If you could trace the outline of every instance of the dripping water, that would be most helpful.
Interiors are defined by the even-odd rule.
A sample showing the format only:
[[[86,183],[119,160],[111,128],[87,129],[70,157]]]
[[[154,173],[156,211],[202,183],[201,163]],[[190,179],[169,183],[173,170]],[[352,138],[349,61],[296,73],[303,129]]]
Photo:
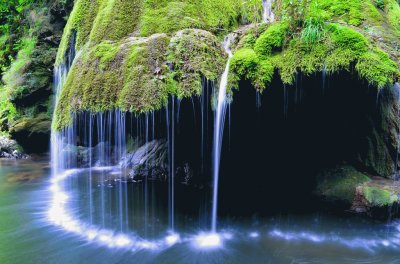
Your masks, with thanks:
[[[213,188],[212,211],[211,228],[212,232],[216,232],[217,226],[217,215],[218,191],[219,171],[221,150],[223,138],[223,134],[227,102],[226,101],[226,93],[228,81],[228,77],[229,71],[230,61],[232,54],[230,47],[231,42],[235,35],[230,33],[225,39],[224,45],[224,49],[228,54],[228,60],[223,74],[221,78],[218,96],[217,106],[215,115],[214,134],[212,155],[213,159],[212,171],[213,177]]]
[[[397,112],[399,128],[397,139],[397,144],[396,157],[394,166],[395,172],[395,179],[398,180],[399,180],[399,165],[400,139],[400,85],[399,83],[395,83],[394,85],[394,89],[395,89],[397,94],[398,114]]]
[[[262,4],[263,8],[263,23],[270,23],[275,21],[275,16],[273,12],[272,13],[272,8],[273,0],[263,0]]]

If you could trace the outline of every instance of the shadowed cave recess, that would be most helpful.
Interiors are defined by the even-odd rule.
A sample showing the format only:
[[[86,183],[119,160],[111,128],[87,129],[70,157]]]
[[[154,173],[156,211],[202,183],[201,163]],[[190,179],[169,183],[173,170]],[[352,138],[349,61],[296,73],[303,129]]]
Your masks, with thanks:
[[[396,85],[379,91],[351,73],[343,71],[329,76],[323,72],[308,77],[297,73],[295,85],[286,87],[276,75],[270,87],[260,95],[248,81],[241,81],[239,90],[234,91],[226,113],[222,147],[218,197],[218,216],[238,217],[274,215],[278,213],[298,213],[311,212],[327,208],[324,199],[316,195],[317,176],[327,170],[342,166],[351,166],[370,176],[396,177],[398,109]],[[172,97],[162,110],[140,115],[115,111],[92,114],[87,112],[74,114],[74,124],[62,132],[69,143],[73,142],[78,148],[71,147],[68,167],[121,165],[124,169],[124,178],[129,184],[144,185],[150,183],[157,185],[156,197],[163,197],[166,207],[172,198],[168,194],[172,185],[175,189],[174,198],[175,212],[199,218],[199,222],[207,226],[212,199],[212,149],[215,112],[214,105],[217,90],[214,83],[204,80],[202,96],[180,99]],[[343,210],[341,203],[328,206],[330,211]],[[384,127],[390,121],[393,127]]]

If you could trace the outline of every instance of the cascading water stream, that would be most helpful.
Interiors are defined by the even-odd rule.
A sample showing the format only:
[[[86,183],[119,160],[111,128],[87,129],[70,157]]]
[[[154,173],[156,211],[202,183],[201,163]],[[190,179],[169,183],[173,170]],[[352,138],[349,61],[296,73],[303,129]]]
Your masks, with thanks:
[[[213,150],[212,148],[213,166],[212,170],[213,178],[213,188],[212,211],[212,218],[211,229],[214,234],[217,228],[217,220],[218,198],[218,191],[219,173],[221,150],[222,144],[226,110],[227,105],[226,98],[226,92],[228,81],[228,77],[229,71],[230,61],[232,54],[230,47],[232,41],[234,37],[234,34],[229,34],[225,39],[224,46],[223,46],[228,55],[228,60],[223,74],[221,77],[220,85],[219,89],[217,105],[215,117],[214,131]]]
[[[396,181],[397,180],[399,180],[400,172],[398,169],[399,165],[399,161],[400,143],[400,131],[398,131],[397,142],[397,148],[395,162],[394,166],[395,172],[394,172]],[[400,122],[400,83],[395,83],[393,88],[395,89],[397,93],[398,107],[398,111],[397,116],[398,114],[399,124]]]
[[[262,4],[263,8],[263,23],[270,23],[275,21],[275,16],[273,12],[272,13],[272,8],[273,0],[263,0]]]
[[[57,104],[58,103],[62,88],[66,80],[69,71],[76,56],[75,46],[76,40],[76,34],[72,34],[68,50],[65,56],[63,63],[55,67],[54,72],[54,92],[55,96],[54,107],[53,120],[55,120],[55,116]],[[63,155],[60,148],[63,144],[63,140],[61,135],[53,129],[51,131],[51,155],[52,171],[52,175],[58,175],[56,174],[65,167],[64,163],[65,159],[61,157]]]

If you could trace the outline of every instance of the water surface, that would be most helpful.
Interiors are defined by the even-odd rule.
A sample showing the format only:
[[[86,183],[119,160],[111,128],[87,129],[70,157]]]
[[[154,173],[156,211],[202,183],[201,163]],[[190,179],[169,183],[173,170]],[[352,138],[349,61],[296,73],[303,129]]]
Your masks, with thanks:
[[[37,159],[25,161],[0,160],[0,263],[242,263],[400,263],[400,234],[397,223],[385,223],[354,217],[341,217],[324,214],[316,214],[283,216],[277,215],[268,219],[245,219],[237,217],[219,220],[222,245],[218,248],[203,248],[196,244],[196,235],[205,230],[205,223],[190,214],[178,211],[175,218],[176,224],[176,231],[180,236],[180,242],[158,248],[150,249],[110,246],[95,239],[91,241],[49,221],[48,212],[54,198],[50,189],[51,181],[47,159]],[[169,223],[163,186],[154,184],[115,182],[112,177],[118,172],[84,170],[70,177],[62,187],[67,189],[70,198],[66,206],[68,212],[83,225],[110,230],[115,234],[124,234],[148,241],[163,241],[168,235]],[[120,207],[121,192],[124,209]]]

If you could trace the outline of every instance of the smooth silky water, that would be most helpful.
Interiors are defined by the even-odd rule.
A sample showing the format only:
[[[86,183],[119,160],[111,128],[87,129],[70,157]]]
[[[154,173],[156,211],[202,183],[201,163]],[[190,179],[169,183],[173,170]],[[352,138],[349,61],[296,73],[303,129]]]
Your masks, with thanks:
[[[399,224],[395,222],[388,224],[355,217],[340,217],[323,214],[281,216],[265,219],[261,218],[241,219],[219,218],[219,233],[223,243],[218,247],[207,247],[197,235],[208,230],[206,226],[202,226],[197,219],[176,209],[175,226],[176,238],[169,233],[168,213],[164,205],[169,201],[165,201],[164,189],[151,184],[147,186],[150,199],[148,208],[144,211],[144,186],[140,183],[120,183],[112,180],[119,172],[108,168],[93,170],[79,170],[67,177],[60,186],[69,190],[65,209],[72,218],[80,223],[80,228],[90,228],[94,231],[108,230],[110,236],[119,237],[119,243],[110,243],[98,234],[94,235],[91,239],[53,224],[49,219],[49,211],[54,198],[48,159],[14,161],[0,160],[0,263],[179,263],[352,263],[398,263],[400,244]],[[119,226],[120,221],[118,197],[118,189],[122,186],[127,192],[128,204],[123,226]],[[89,173],[92,173],[92,208],[88,204]],[[106,212],[103,220],[101,197],[102,193],[108,198],[104,208]],[[111,180],[100,182],[104,175]],[[149,212],[147,218],[143,217],[144,212]],[[130,239],[133,244],[128,245],[126,241]]]

